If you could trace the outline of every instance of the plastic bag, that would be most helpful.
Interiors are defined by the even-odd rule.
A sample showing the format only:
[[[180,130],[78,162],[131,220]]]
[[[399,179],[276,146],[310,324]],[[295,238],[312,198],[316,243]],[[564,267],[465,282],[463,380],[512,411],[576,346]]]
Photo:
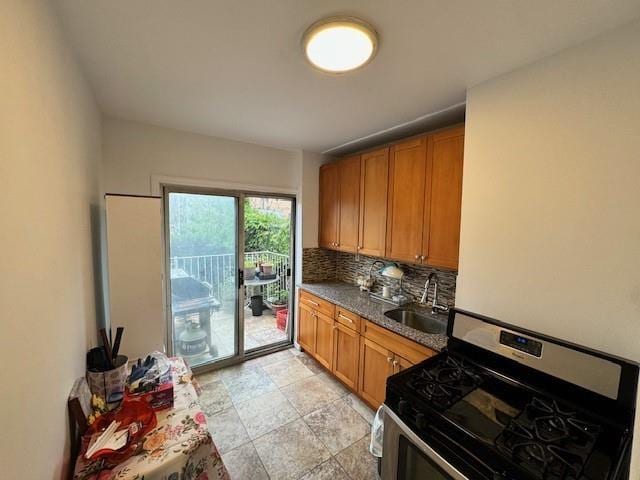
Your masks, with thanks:
[[[380,458],[382,457],[383,443],[384,417],[384,411],[382,405],[377,411],[373,422],[371,431],[370,452],[373,456]]]
[[[147,356],[143,363],[142,359],[132,366],[132,371],[128,381],[128,387],[130,392],[135,393],[140,393],[144,391],[151,390],[156,386],[169,380],[170,378],[170,364],[169,360],[165,354],[157,351]]]

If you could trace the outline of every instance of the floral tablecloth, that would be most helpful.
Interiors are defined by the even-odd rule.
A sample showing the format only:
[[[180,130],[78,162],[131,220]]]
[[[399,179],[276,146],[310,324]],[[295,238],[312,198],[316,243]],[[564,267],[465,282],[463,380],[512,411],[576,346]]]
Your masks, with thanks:
[[[84,457],[86,446],[85,440],[77,461],[74,473],[74,480],[205,480],[230,479],[207,427],[206,418],[198,403],[197,383],[193,381],[191,371],[181,358],[171,358],[174,389],[174,407],[156,412],[158,424],[145,438],[141,451],[112,469],[105,469],[101,461],[89,462]]]

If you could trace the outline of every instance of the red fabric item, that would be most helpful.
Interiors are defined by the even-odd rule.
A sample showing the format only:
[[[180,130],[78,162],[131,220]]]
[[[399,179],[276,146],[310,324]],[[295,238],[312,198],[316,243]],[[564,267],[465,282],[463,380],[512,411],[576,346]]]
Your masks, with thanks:
[[[124,400],[120,407],[97,418],[95,422],[89,427],[83,438],[82,456],[88,447],[89,441],[92,435],[105,429],[114,421],[122,422],[118,429],[119,430],[126,428],[133,423],[138,422],[142,425],[138,431],[130,435],[126,446],[118,451],[109,453],[97,452],[89,459],[92,460],[103,457],[107,464],[115,465],[125,460],[136,453],[141,447],[145,435],[157,426],[157,421],[155,413],[151,407],[146,402],[138,400]]]

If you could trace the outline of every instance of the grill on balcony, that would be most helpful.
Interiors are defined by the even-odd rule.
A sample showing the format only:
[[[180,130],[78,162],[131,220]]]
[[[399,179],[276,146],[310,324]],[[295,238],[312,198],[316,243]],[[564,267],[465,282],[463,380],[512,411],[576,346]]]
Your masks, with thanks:
[[[224,303],[225,297],[229,296],[229,289],[235,289],[236,268],[236,258],[234,254],[211,255],[178,257],[172,257],[170,261],[172,270],[179,269],[185,272],[189,276],[201,282],[211,285],[212,295]],[[266,297],[275,295],[279,290],[288,290],[288,279],[289,259],[288,255],[266,251],[246,252],[244,256],[245,263],[257,264],[261,262],[273,264],[273,272],[279,277],[279,281],[264,288]]]
[[[227,318],[235,308],[237,268],[235,255],[231,254],[175,257],[170,258],[172,310],[174,325],[174,338],[176,345],[176,352],[191,358],[200,356],[207,353],[216,358],[225,352],[218,352],[218,344],[224,345],[228,343],[216,337],[223,330],[228,330],[224,324]],[[270,263],[278,281],[263,287],[262,293],[267,299],[289,288],[288,276],[289,266],[289,256],[268,251],[246,252],[244,258],[246,264]],[[212,317],[213,312],[222,311],[226,313]],[[212,325],[212,322],[224,322],[219,325]]]

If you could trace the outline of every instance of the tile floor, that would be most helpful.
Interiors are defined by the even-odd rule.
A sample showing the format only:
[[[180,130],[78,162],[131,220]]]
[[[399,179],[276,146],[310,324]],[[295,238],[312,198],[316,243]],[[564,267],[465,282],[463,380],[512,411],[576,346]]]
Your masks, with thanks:
[[[245,308],[244,312],[245,326],[245,332],[244,345],[245,351],[286,341],[287,333],[277,328],[276,317],[270,309],[265,309],[262,316],[253,316],[249,308]],[[235,315],[231,313],[221,311],[212,313],[210,320],[211,326],[212,343],[215,347],[217,353],[215,357],[208,353],[189,359],[191,365],[197,365],[209,362],[213,360],[233,356],[235,348]]]
[[[287,337],[285,332],[277,328],[276,317],[270,309],[264,310],[262,316],[253,317],[250,309],[245,308],[244,316],[245,320],[245,334],[244,345],[246,350],[268,345],[286,340]]]
[[[208,419],[209,427],[229,472],[232,480],[293,479],[316,480],[363,480],[376,479],[376,459],[369,453],[370,427],[375,413],[321,367],[309,356],[292,348],[197,377],[204,390],[200,400]]]

